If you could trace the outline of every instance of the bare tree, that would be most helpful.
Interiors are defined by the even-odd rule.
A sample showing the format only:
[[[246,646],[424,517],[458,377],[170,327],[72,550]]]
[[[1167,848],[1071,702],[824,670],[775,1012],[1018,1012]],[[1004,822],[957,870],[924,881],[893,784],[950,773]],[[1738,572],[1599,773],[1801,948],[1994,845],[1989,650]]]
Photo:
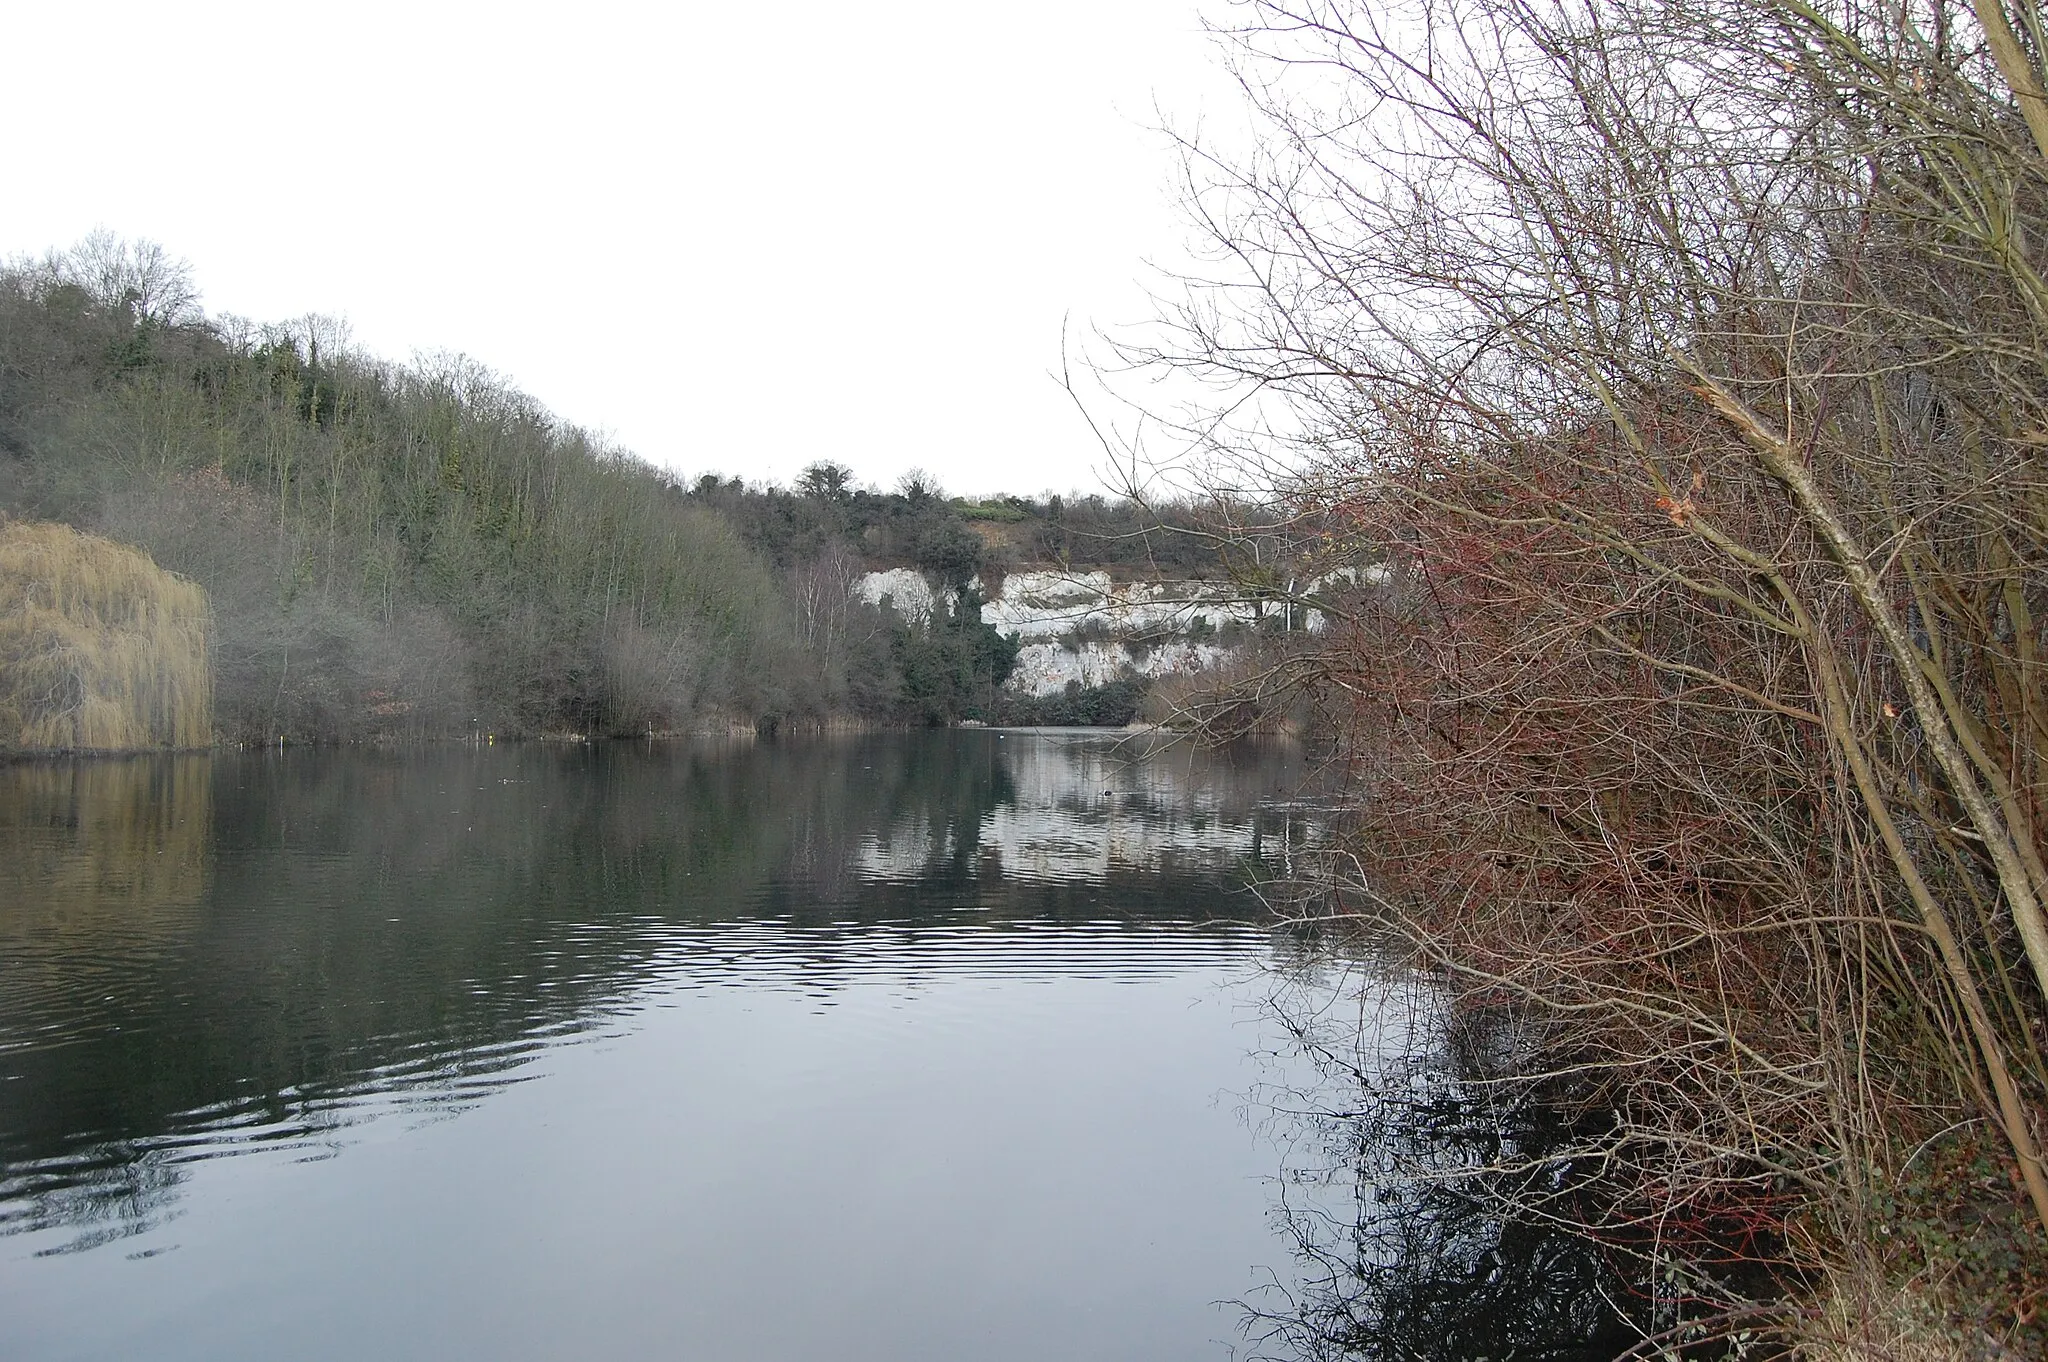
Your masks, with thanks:
[[[42,261],[37,271],[53,283],[74,285],[105,307],[130,310],[136,319],[159,325],[174,325],[197,320],[199,295],[187,261],[170,255],[160,244],[147,240],[128,240],[102,227],[90,233],[68,251],[53,252]]]
[[[818,556],[794,570],[789,586],[799,645],[816,660],[825,677],[835,676],[845,662],[849,625],[855,610],[857,586],[862,575],[862,565],[857,555],[841,540],[831,540]]]
[[[2048,603],[2048,283],[2048,144],[2038,11],[1768,0],[1426,0],[1390,5],[1264,0],[1230,37],[1262,139],[1234,160],[1188,140],[1189,200],[1216,248],[1214,277],[1193,281],[1173,340],[1130,357],[1195,373],[1227,394],[1187,430],[1241,485],[1273,488],[1297,532],[1296,580],[1383,554],[1392,578],[1325,595],[1332,628],[1281,653],[1255,684],[1314,695],[1372,791],[1351,849],[1327,869],[1324,903],[1395,926],[1479,1008],[1511,1003],[1556,1017],[1550,1072],[1563,1099],[1616,1113],[1595,1147],[1619,1194],[1598,1232],[1650,1229],[1659,1254],[1709,1262],[1739,1239],[1755,1259],[1914,1272],[1872,1246],[1916,1159],[1991,1131],[2030,1218],[2007,1226],[2023,1280],[2043,1262],[2048,953],[2041,823],[2048,727],[2041,620]],[[2004,1198],[1947,1186],[1957,1225]]]

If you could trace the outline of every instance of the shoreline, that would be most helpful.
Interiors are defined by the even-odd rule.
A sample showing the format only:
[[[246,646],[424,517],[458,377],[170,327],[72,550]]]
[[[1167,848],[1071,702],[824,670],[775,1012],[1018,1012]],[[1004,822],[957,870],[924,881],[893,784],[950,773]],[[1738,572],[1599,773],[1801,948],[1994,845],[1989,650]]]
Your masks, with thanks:
[[[767,731],[737,722],[729,726],[623,735],[596,735],[562,732],[515,736],[378,738],[338,740],[281,738],[277,743],[219,742],[202,746],[114,748],[0,748],[0,766],[64,760],[181,756],[234,752],[282,751],[288,749],[358,749],[393,750],[413,748],[488,747],[521,745],[592,746],[603,744],[699,742],[709,740],[772,741],[789,738],[849,737],[937,729],[1003,734],[1132,736],[1155,733],[1174,738],[1192,737],[1192,731],[1140,722],[1120,726],[1056,725],[990,725],[970,721],[944,725],[889,724],[857,719],[836,719],[821,723],[779,724]]]

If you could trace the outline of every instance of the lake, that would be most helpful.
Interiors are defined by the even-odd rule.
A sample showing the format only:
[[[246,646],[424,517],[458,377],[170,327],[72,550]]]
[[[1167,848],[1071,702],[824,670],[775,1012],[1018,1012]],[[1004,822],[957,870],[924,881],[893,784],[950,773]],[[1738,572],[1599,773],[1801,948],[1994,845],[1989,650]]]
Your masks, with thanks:
[[[1272,941],[1244,878],[1306,834],[1298,815],[1264,806],[1297,776],[1287,749],[1142,755],[1095,736],[966,732],[809,741],[265,753],[17,765],[0,771],[0,1351],[11,1358],[208,1357],[1180,1358],[1229,1355],[1239,1298],[1287,1254],[1269,1227],[1271,1156],[1242,1107],[1259,1078],[1261,967]]]
[[[1272,923],[1250,884],[1285,873],[1321,830],[1295,798],[1303,766],[1286,744],[1207,753],[1088,733],[964,731],[803,740],[235,753],[0,766],[0,1355],[10,1359],[191,1358],[1187,1359],[1395,1352],[1404,1357],[1612,1356],[1586,1260],[1539,1236],[1515,1250],[1499,1219],[1439,1176],[1465,1154],[1430,1132],[1471,1129],[1425,1039],[1430,987],[1364,960],[1339,968]],[[1360,1108],[1360,1075],[1424,1094],[1420,1126]]]

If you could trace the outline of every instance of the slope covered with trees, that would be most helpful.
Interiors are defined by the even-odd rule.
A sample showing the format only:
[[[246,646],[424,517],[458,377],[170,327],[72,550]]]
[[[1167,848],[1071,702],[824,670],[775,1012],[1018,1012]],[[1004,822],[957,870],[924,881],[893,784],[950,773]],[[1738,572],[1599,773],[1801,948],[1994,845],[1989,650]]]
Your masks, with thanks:
[[[235,740],[670,728],[710,710],[752,711],[775,705],[794,654],[769,572],[718,517],[692,505],[652,468],[596,445],[472,363],[453,359],[405,369],[341,348],[318,322],[261,330],[201,315],[182,270],[156,250],[96,237],[74,252],[0,274],[0,506],[13,515],[64,521],[146,549],[161,565],[202,583],[213,600],[218,730]]]
[[[456,356],[392,365],[349,347],[338,323],[317,317],[269,327],[202,312],[187,268],[157,247],[98,233],[71,250],[0,267],[0,517],[61,523],[137,548],[208,593],[214,732],[228,742],[393,740],[501,735],[658,733],[745,724],[1123,721],[1136,710],[1135,684],[1034,704],[1004,692],[1018,646],[981,622],[981,604],[1021,567],[1105,571],[1120,579],[1228,577],[1238,551],[1271,558],[1283,524],[1244,534],[1250,507],[1231,507],[1226,541],[1210,533],[1217,507],[1153,506],[1091,494],[950,498],[917,473],[890,491],[861,486],[843,465],[816,462],[789,488],[707,476],[687,483],[570,427],[478,364]],[[924,616],[861,599],[863,573],[901,567],[922,574],[939,606]]]
[[[1015,648],[981,623],[972,584],[992,566],[985,538],[925,479],[888,493],[855,488],[848,470],[819,464],[792,490],[704,480],[692,487],[567,425],[475,363],[451,356],[400,367],[356,352],[321,318],[268,328],[201,313],[186,269],[157,248],[98,234],[73,250],[0,269],[0,515],[69,524],[145,550],[163,567],[202,584],[211,599],[216,732],[229,742],[659,732],[735,723],[814,722],[837,716],[890,724],[991,717]],[[873,565],[917,567],[950,604],[930,619],[911,619],[857,599],[859,575]]]

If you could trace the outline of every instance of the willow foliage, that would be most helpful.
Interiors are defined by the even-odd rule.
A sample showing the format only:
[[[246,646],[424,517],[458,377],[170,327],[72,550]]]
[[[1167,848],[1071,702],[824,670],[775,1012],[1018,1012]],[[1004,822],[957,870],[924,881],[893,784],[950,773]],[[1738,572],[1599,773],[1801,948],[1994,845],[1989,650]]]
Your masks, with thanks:
[[[207,643],[209,612],[205,592],[196,584],[163,570],[138,551],[57,524],[0,525],[0,747],[103,750],[205,746],[211,739],[211,681]]]

